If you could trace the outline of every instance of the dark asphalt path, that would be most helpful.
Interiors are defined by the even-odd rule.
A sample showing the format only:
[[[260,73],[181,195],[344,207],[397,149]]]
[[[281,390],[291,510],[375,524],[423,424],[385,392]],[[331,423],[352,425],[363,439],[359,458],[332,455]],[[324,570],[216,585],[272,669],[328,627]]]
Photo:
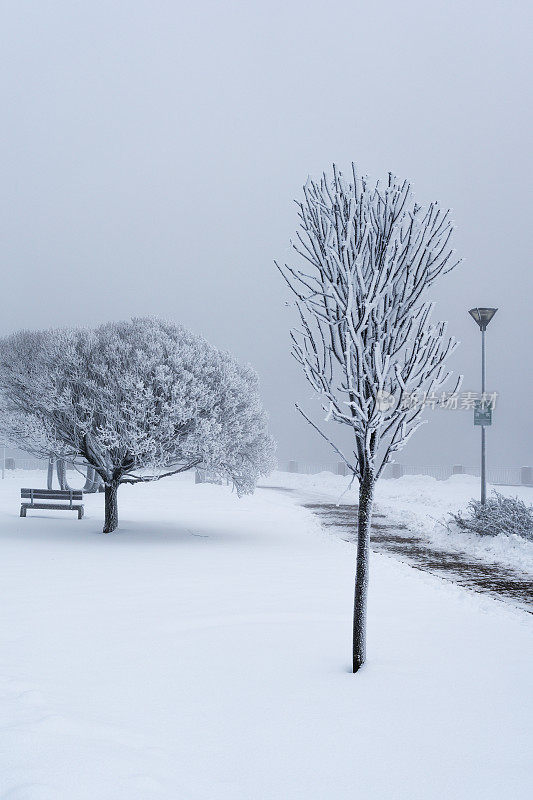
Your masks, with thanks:
[[[371,551],[393,556],[415,568],[434,574],[470,590],[481,592],[514,605],[533,614],[533,581],[529,575],[496,563],[488,563],[463,552],[442,549],[423,537],[417,535],[403,525],[388,521],[385,515],[378,511],[373,514],[371,533]],[[353,504],[336,504],[329,502],[309,502],[303,501],[303,505],[318,516],[324,528],[329,528],[337,535],[346,541],[355,541],[356,534],[357,506]]]

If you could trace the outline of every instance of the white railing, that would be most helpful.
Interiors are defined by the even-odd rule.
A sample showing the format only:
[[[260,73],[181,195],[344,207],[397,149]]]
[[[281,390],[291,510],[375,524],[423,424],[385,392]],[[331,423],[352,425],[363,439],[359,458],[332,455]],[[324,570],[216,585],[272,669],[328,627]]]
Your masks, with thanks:
[[[28,470],[46,470],[48,466],[48,462],[45,460],[26,458],[22,458],[14,457],[16,458],[6,457],[5,468],[7,470],[21,469]]]
[[[479,477],[480,473],[480,466],[448,465],[404,465],[400,463],[391,463],[386,466],[382,474],[382,478],[399,478],[405,475],[426,475],[439,480],[445,480],[456,474],[464,474]],[[533,467],[499,466],[488,466],[487,471],[487,481],[494,485],[533,485]],[[303,474],[317,474],[321,472],[329,472],[342,475],[347,474],[347,470],[343,462],[311,462],[303,460],[279,461],[278,470]],[[47,460],[14,457],[6,459],[6,470],[18,469],[29,470],[46,470],[48,465]]]
[[[480,466],[450,465],[405,465],[398,463],[391,463],[386,466],[382,474],[383,479],[399,478],[405,475],[426,475],[439,480],[446,480],[454,475],[463,474],[480,477]],[[533,467],[522,467],[488,466],[487,471],[487,479],[489,483],[496,485],[533,485]],[[341,475],[347,475],[347,469],[343,462],[310,462],[303,460],[279,461],[278,469],[299,474],[316,474],[325,471]]]

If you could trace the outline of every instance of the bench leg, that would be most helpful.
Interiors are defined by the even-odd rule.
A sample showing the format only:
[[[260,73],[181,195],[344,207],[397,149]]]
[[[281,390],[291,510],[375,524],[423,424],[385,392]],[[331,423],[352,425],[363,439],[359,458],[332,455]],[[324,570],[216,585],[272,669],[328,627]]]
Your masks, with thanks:
[[[81,508],[78,508],[78,520],[81,520],[83,517],[84,510],[83,507],[79,507]]]
[[[20,517],[26,517],[26,506],[25,504],[21,504],[20,515]]]

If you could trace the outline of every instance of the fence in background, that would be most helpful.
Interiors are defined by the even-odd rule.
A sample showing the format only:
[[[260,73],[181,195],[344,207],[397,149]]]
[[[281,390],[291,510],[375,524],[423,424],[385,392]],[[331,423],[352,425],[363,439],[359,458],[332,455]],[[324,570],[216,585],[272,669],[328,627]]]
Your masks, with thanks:
[[[463,474],[480,477],[480,466],[451,465],[447,466],[436,465],[422,466],[414,466],[392,463],[386,466],[382,474],[383,479],[400,478],[406,475],[424,475],[432,477],[438,480],[446,480],[456,474]],[[487,467],[487,482],[496,485],[518,485],[533,486],[533,467],[529,466],[519,467],[497,467]],[[326,471],[341,475],[347,475],[348,471],[344,462],[330,463],[310,462],[292,460],[290,461],[280,462],[278,468],[283,471],[301,474],[316,474]]]
[[[405,475],[426,475],[439,480],[445,480],[456,474],[465,474],[480,477],[480,466],[467,466],[461,465],[443,466],[439,465],[419,466],[404,465],[399,463],[391,463],[386,466],[383,472],[382,478],[399,478]],[[519,467],[489,467],[487,469],[487,481],[494,485],[518,485],[533,486],[533,467],[529,466]],[[342,462],[311,462],[291,460],[279,462],[278,468],[282,471],[303,474],[316,474],[325,471],[341,475],[348,475],[346,465]],[[19,458],[9,458],[5,460],[5,470],[23,469],[28,470],[47,470],[47,460]],[[197,478],[198,483],[203,480]]]
[[[47,469],[48,465],[47,460],[42,459],[38,459],[11,457],[6,457],[5,462],[5,470],[23,469],[28,470]]]

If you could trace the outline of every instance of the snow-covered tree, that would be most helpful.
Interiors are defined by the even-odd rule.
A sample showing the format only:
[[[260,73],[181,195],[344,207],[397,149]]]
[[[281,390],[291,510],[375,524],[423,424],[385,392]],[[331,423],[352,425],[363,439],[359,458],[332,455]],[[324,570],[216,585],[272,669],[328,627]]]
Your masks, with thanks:
[[[425,295],[436,279],[456,266],[450,244],[452,225],[449,214],[433,202],[425,209],[413,201],[410,184],[391,175],[382,183],[373,184],[358,176],[354,164],[347,180],[334,166],[332,175],[324,174],[319,181],[308,180],[303,189],[303,200],[298,202],[300,225],[296,240],[291,243],[297,257],[296,265],[277,265],[297,299],[301,327],[292,332],[293,352],[307,379],[322,401],[325,421],[317,425],[299,408],[303,415],[344,460],[359,485],[358,527],[353,640],[353,672],[366,661],[366,621],[371,517],[375,484],[385,465],[422,423],[423,402],[413,402],[413,398],[433,397],[448,380],[445,362],[456,346],[455,340],[446,336],[446,324],[430,322],[432,307]],[[328,423],[339,423],[352,429],[355,447],[347,456],[327,432]]]
[[[257,378],[251,367],[239,365],[231,355],[218,350],[184,328],[161,320],[140,318],[132,321],[106,324],[94,329],[66,329],[40,332],[22,331],[0,341],[0,388],[2,399],[2,425],[8,438],[36,454],[77,461],[93,468],[105,485],[105,532],[112,532],[118,525],[117,491],[120,484],[155,480],[201,465],[233,482],[239,494],[252,492],[258,476],[272,469],[274,447],[259,397]]]

